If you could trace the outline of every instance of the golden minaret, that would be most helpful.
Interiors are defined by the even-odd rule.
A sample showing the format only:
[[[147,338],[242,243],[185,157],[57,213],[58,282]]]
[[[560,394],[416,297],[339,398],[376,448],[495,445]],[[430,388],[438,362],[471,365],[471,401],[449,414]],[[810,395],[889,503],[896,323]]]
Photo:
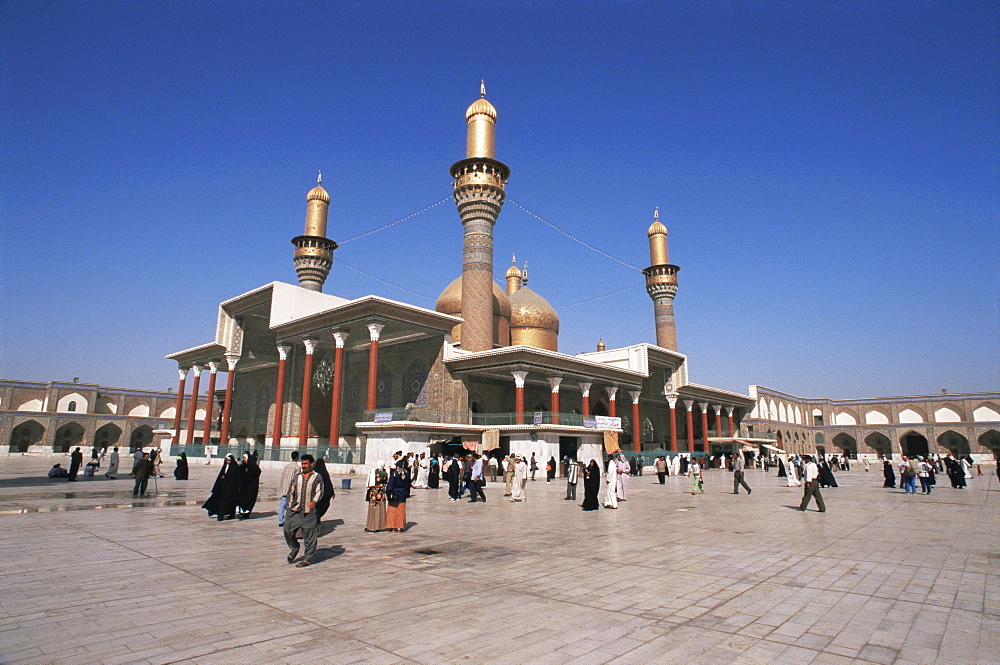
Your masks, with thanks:
[[[667,229],[659,220],[658,207],[654,213],[654,221],[647,233],[649,239],[651,266],[642,271],[646,278],[646,289],[654,304],[654,312],[656,331],[656,344],[661,347],[677,351],[677,342],[673,302],[678,286],[677,273],[681,268],[669,263],[667,243]]]
[[[317,185],[307,195],[307,207],[304,234],[292,239],[292,243],[295,247],[293,258],[300,286],[306,289],[321,292],[326,279],[332,266],[333,252],[338,247],[337,243],[326,237],[328,211],[330,200],[329,195],[322,186],[322,174],[318,174]]]
[[[467,130],[467,150],[466,158],[452,165],[449,172],[454,179],[454,198],[464,229],[462,276],[462,327],[461,346],[463,350],[481,351],[493,349],[493,307],[492,300],[493,278],[493,228],[505,198],[504,187],[511,171],[506,165],[494,159],[494,140],[497,111],[485,98],[485,85],[481,82],[481,97],[468,107],[466,112]]]

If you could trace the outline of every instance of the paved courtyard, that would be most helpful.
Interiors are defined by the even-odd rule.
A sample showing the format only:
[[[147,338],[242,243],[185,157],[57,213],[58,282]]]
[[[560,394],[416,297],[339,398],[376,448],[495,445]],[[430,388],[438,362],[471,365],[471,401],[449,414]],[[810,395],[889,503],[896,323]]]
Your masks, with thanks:
[[[316,565],[303,570],[285,564],[286,548],[276,524],[275,469],[265,470],[255,519],[218,523],[199,507],[219,468],[191,460],[192,481],[159,480],[152,497],[132,502],[130,479],[81,478],[75,483],[42,479],[54,458],[0,457],[0,661],[19,664],[394,664],[474,663],[571,665],[674,663],[686,665],[757,664],[997,665],[1000,661],[1000,488],[991,466],[965,490],[952,490],[943,476],[930,497],[883,489],[879,470],[838,473],[839,488],[824,490],[828,513],[795,511],[802,490],[784,487],[773,472],[748,471],[753,496],[731,494],[731,474],[716,469],[706,474],[706,495],[691,496],[687,479],[671,478],[661,487],[653,474],[630,479],[629,498],[617,511],[582,512],[576,503],[563,500],[565,483],[528,482],[528,502],[516,505],[502,499],[502,483],[487,486],[488,504],[451,503],[445,490],[418,490],[408,505],[409,526],[403,534],[365,534],[364,489],[340,490],[327,517]]]

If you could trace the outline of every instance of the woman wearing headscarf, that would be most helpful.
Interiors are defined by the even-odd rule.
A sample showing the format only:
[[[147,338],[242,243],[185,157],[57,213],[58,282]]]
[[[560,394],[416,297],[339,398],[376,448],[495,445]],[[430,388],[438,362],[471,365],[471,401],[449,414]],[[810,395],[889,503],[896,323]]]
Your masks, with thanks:
[[[583,481],[584,485],[584,500],[582,506],[583,510],[588,511],[598,510],[600,506],[598,495],[599,496],[601,471],[600,466],[593,458],[588,465],[583,471],[584,477]]]
[[[779,455],[777,465],[778,463],[778,470],[777,477],[787,477],[786,468],[784,462]]]
[[[177,463],[173,473],[174,473],[175,479],[180,480],[189,480],[189,470],[186,453],[182,451],[177,459]]]
[[[444,475],[449,487],[448,491],[450,499],[454,501],[459,500],[459,483],[461,476],[461,466],[454,457],[450,457],[446,464]]]
[[[227,454],[213,487],[211,495],[202,506],[207,512],[209,516],[217,516],[218,521],[233,518],[238,504],[241,479],[240,470],[233,455]]]
[[[368,507],[365,531],[373,533],[386,529],[386,489],[388,481],[388,474],[385,468],[385,460],[379,460],[377,467],[369,471],[368,480],[367,499]]]
[[[319,521],[328,510],[332,499],[334,496],[334,489],[332,481],[326,466],[324,457],[319,457],[314,464],[314,470],[322,479],[324,488],[321,500],[317,504],[315,510]]]
[[[819,465],[819,479],[820,487],[839,487],[833,473],[833,468],[830,462],[823,458]]]
[[[430,458],[429,465],[429,471],[427,484],[430,489],[439,489],[439,484],[441,465],[439,456],[435,455]]]
[[[895,488],[896,482],[895,472],[892,463],[887,459],[883,459],[884,488]]]
[[[389,470],[388,478],[385,491],[386,495],[386,509],[385,526],[389,531],[402,532],[406,525],[406,500],[409,495],[409,485],[405,469],[405,462],[401,463]]]
[[[556,473],[557,464],[553,455],[546,464],[546,482],[550,483],[554,480]]]
[[[241,477],[241,483],[237,508],[237,519],[248,519],[258,497],[259,487],[259,479],[261,472],[256,456],[244,451],[240,465]]]

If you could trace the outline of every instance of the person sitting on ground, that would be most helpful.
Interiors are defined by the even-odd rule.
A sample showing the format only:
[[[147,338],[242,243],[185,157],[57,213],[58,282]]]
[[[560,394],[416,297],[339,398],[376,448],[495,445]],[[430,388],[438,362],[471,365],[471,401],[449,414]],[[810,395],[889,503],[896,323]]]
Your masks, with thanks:
[[[93,458],[85,465],[84,472],[84,476],[94,476],[95,472],[99,467],[99,462],[98,458]]]
[[[61,467],[62,466],[58,463],[51,468],[47,474],[49,478],[67,478],[69,474],[67,470]]]

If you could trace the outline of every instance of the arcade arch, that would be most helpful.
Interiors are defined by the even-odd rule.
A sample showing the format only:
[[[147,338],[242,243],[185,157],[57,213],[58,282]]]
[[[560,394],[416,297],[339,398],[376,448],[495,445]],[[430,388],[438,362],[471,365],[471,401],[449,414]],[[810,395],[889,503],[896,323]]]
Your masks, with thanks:
[[[892,444],[889,438],[880,432],[874,432],[865,437],[865,444],[871,449],[877,452],[880,457],[891,458],[892,450]]]
[[[912,458],[916,456],[927,456],[929,452],[928,440],[925,436],[911,430],[899,438],[902,454]]]
[[[96,431],[94,437],[94,446],[99,449],[104,448],[110,449],[118,444],[123,433],[120,427],[114,424],[110,423],[103,426]]]
[[[14,453],[23,453],[27,452],[30,446],[41,444],[45,431],[43,427],[35,420],[30,420],[20,424],[13,429],[9,443],[9,452]]]
[[[973,412],[973,420],[976,422],[991,422],[1000,421],[1000,406],[990,402],[986,402],[976,407]]]
[[[855,438],[845,433],[840,433],[833,438],[833,445],[843,451],[843,454],[851,458],[857,458],[857,443]]]
[[[858,414],[853,410],[844,408],[838,411],[835,415],[834,420],[834,424],[843,426],[848,425],[858,425]]]
[[[63,396],[58,401],[56,411],[61,413],[72,412],[88,412],[89,404],[85,397],[77,391]]]
[[[941,447],[947,448],[954,456],[963,457],[971,454],[971,450],[968,439],[964,436],[952,430],[948,430],[937,437],[937,444]]]
[[[136,449],[148,447],[152,444],[153,438],[153,432],[151,427],[147,425],[143,425],[134,429],[130,437],[129,451],[133,453]]]
[[[994,455],[1000,455],[1000,433],[996,430],[989,430],[979,436],[978,441],[979,445],[992,451]]]
[[[79,423],[71,422],[60,427],[56,430],[53,448],[53,452],[69,452],[72,447],[83,445],[84,429]]]
[[[916,424],[928,422],[925,412],[917,406],[910,405],[898,412],[898,422],[904,424]]]
[[[946,406],[937,409],[934,413],[934,421],[940,423],[947,423],[962,422],[965,420],[956,408]]]
[[[865,424],[876,425],[890,424],[890,415],[887,409],[881,408],[871,408],[865,414]]]

